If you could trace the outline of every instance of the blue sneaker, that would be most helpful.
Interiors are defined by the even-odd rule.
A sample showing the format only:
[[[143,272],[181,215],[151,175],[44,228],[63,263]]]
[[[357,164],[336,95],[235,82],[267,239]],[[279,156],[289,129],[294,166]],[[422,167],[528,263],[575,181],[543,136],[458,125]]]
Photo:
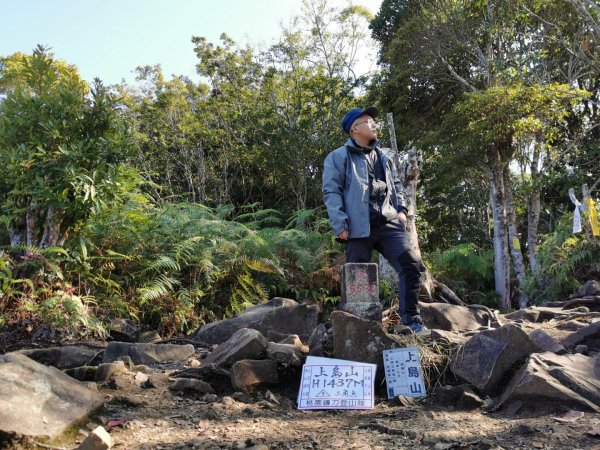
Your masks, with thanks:
[[[432,332],[420,322],[415,320],[416,321],[414,321],[407,325],[415,335],[428,335]]]

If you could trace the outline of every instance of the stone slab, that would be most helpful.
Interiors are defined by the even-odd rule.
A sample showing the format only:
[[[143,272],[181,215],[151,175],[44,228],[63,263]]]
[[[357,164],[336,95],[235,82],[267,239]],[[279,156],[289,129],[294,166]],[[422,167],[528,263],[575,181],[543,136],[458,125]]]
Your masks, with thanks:
[[[342,266],[341,273],[341,303],[354,302],[379,303],[379,291],[378,268],[376,263],[347,263]]]
[[[53,367],[44,366],[21,354],[10,353],[0,356],[0,431],[17,433],[25,435],[53,438],[59,435],[68,427],[84,418],[103,403],[103,398],[96,392]]]

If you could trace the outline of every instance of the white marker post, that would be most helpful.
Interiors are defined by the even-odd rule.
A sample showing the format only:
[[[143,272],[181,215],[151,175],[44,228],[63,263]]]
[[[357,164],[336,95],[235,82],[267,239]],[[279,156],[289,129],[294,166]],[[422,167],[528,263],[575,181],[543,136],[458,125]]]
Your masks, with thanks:
[[[372,409],[374,405],[374,382],[377,365],[372,364],[328,358],[308,356],[302,370],[302,376],[298,399],[298,410],[317,409]]]

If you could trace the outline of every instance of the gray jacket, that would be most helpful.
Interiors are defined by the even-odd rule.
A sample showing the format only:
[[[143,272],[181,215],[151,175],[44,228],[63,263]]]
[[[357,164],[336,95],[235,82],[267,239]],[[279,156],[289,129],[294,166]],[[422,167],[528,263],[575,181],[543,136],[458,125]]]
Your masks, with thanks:
[[[362,151],[354,146],[353,142],[349,139],[344,146],[338,148],[330,153],[325,159],[323,175],[323,194],[331,225],[336,236],[345,230],[349,230],[349,238],[362,238],[370,236],[369,205],[369,189],[368,170],[366,158]],[[388,199],[385,203],[394,211],[386,211],[385,216],[395,217],[401,211],[406,212],[403,189],[390,153],[383,152],[376,146],[385,169]]]

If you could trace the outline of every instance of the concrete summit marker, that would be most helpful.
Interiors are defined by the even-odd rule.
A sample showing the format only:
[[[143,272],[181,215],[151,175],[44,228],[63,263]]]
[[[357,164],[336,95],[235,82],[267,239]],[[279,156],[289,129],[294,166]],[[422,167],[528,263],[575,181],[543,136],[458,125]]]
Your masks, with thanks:
[[[342,266],[341,273],[341,299],[340,310],[347,312],[361,318],[378,321],[382,321],[382,307],[379,301],[379,289],[378,268],[377,264],[371,263],[348,263]]]

